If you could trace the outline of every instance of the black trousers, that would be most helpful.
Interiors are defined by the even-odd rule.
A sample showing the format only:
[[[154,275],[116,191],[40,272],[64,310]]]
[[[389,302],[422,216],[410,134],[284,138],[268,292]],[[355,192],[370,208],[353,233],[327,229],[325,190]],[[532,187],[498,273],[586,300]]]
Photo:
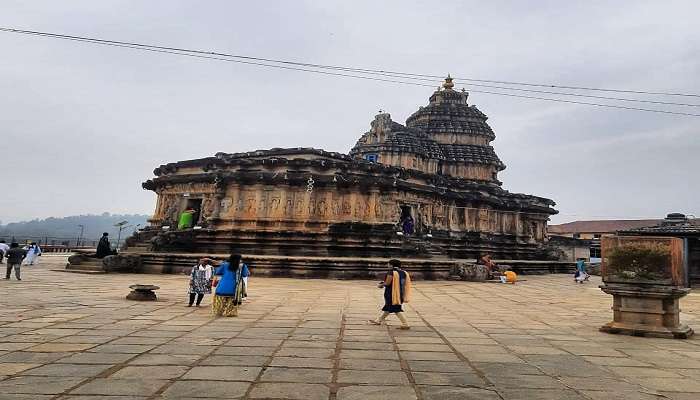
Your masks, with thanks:
[[[195,298],[195,294],[197,298],[196,305],[200,305],[204,297],[204,295],[203,293],[197,294],[193,293],[190,293],[189,296],[189,304],[190,306],[194,304]]]
[[[22,263],[12,264],[8,261],[6,271],[6,278],[4,279],[10,279],[10,277],[13,267],[15,272],[15,276],[17,280],[21,280],[20,274],[21,264]]]

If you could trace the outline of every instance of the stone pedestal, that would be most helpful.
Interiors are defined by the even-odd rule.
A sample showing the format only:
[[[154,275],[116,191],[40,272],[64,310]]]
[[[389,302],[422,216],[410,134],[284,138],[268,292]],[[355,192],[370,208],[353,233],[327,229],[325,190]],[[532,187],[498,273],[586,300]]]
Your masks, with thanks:
[[[129,287],[133,290],[125,298],[129,300],[142,301],[156,301],[157,297],[154,291],[159,289],[159,287],[154,285],[144,285],[136,284]]]
[[[601,290],[613,296],[613,321],[601,326],[600,331],[615,334],[623,334],[627,335],[669,338],[688,338],[693,334],[693,330],[679,321],[679,299],[689,293],[690,289],[677,287],[618,283],[608,283],[600,286]]]

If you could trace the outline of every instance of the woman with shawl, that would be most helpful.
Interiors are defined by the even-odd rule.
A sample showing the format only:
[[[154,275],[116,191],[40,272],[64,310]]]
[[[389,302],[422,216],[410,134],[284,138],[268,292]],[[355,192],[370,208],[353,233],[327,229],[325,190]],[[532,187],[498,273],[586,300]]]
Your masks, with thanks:
[[[233,317],[238,316],[238,306],[241,304],[244,291],[244,285],[242,279],[243,275],[248,275],[246,264],[241,265],[241,255],[232,253],[228,260],[222,263],[217,269],[215,273],[215,277],[221,277],[213,284],[216,288],[214,298],[212,304],[212,311],[216,316]]]
[[[98,243],[96,250],[96,258],[103,258],[109,255],[113,255],[114,254],[111,249],[111,246],[107,232],[104,232]]]
[[[382,309],[382,313],[377,320],[370,320],[369,322],[376,325],[381,325],[391,313],[395,313],[401,322],[399,329],[411,329],[403,313],[402,304],[410,301],[411,289],[412,286],[410,277],[408,273],[401,269],[401,264],[399,260],[393,259],[389,261],[391,269],[387,273],[383,282],[378,285],[380,288],[384,288],[384,296],[385,304]]]

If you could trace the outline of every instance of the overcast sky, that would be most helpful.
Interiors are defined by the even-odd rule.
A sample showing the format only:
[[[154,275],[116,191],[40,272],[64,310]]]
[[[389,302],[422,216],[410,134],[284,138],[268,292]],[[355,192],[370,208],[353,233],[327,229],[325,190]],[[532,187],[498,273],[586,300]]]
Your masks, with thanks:
[[[234,152],[268,148],[306,146],[347,153],[381,107],[399,123],[427,101],[432,88],[339,78],[5,33],[0,32],[0,128],[3,180],[0,198],[0,220],[6,223],[31,218],[105,212],[152,213],[156,197],[139,186],[160,163],[210,156],[219,151]],[[384,1],[240,1],[0,1],[0,26],[210,50],[264,57],[475,78],[617,88],[700,93],[700,1],[678,1],[566,1]],[[508,168],[499,175],[507,190],[549,197],[557,202],[555,223],[581,219],[660,217],[671,211],[700,215],[698,173],[700,166],[700,118],[646,113],[471,93],[469,101],[486,113],[498,138],[492,144]],[[700,98],[669,99],[700,103]],[[699,113],[698,107],[679,109]],[[457,89],[467,82],[456,80]]]

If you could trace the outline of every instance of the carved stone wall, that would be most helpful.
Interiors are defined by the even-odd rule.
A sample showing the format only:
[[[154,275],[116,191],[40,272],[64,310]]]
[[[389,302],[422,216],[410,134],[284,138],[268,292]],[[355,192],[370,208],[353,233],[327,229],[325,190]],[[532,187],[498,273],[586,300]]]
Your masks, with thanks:
[[[210,228],[227,229],[235,227],[244,227],[275,230],[283,227],[305,230],[325,229],[331,224],[347,222],[360,222],[382,224],[398,224],[401,213],[401,205],[410,207],[419,232],[427,231],[480,232],[521,236],[540,241],[544,239],[546,217],[519,213],[514,211],[492,209],[487,206],[458,206],[453,202],[445,202],[438,198],[405,191],[356,190],[348,189],[341,190],[321,187],[308,191],[308,187],[227,184],[222,194],[216,195],[214,185],[169,185],[160,191],[153,220],[163,225],[176,223],[177,217],[183,210],[187,199],[203,199],[199,223]],[[312,227],[307,222],[314,222]]]

